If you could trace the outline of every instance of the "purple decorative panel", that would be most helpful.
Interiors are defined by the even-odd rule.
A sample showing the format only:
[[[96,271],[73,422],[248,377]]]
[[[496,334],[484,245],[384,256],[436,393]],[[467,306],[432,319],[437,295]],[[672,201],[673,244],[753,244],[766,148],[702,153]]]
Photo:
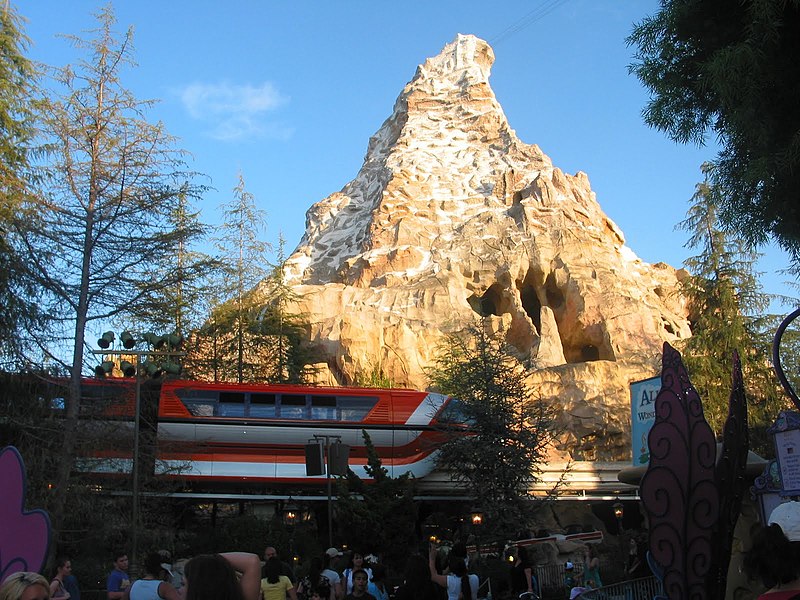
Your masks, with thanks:
[[[716,444],[713,432],[705,420],[699,395],[692,386],[678,352],[665,342],[662,361],[662,387],[656,399],[655,421],[648,438],[650,463],[640,485],[640,495],[649,519],[650,533],[650,554],[662,573],[664,593],[672,600],[705,600],[707,596],[706,580],[711,566],[712,544],[712,529],[716,526],[719,514],[719,498],[715,483]]]
[[[21,571],[29,571],[38,572],[44,567],[50,538],[50,524],[48,514],[41,510],[25,511],[26,478],[23,460],[16,448],[9,446],[0,451],[0,583],[13,573]]]
[[[748,487],[746,470],[749,447],[749,433],[747,419],[747,406],[740,360],[738,353],[734,353],[732,377],[728,416],[724,426],[722,443],[715,470],[715,479],[719,497],[719,519],[713,531],[713,540],[712,569],[708,577],[708,600],[723,600],[725,596],[728,571],[731,555],[734,530],[740,514],[743,497]]]

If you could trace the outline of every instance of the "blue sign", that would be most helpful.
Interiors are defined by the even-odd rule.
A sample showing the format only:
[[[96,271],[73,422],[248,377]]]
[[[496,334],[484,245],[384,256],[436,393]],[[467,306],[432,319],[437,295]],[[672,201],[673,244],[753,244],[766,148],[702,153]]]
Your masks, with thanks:
[[[652,378],[630,383],[631,405],[631,429],[632,461],[634,466],[647,465],[649,461],[648,434],[655,420],[655,399],[661,388],[661,377],[657,376]]]

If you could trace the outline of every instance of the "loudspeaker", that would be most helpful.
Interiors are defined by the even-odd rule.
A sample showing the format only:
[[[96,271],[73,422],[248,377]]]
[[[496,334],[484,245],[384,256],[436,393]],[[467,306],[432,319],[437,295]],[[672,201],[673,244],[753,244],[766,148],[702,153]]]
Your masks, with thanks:
[[[322,444],[318,443],[312,443],[304,445],[305,455],[306,476],[316,476],[325,474],[324,463],[324,449]]]
[[[336,443],[329,446],[329,455],[328,459],[329,473],[332,475],[347,475],[348,463],[350,448],[348,444]]]

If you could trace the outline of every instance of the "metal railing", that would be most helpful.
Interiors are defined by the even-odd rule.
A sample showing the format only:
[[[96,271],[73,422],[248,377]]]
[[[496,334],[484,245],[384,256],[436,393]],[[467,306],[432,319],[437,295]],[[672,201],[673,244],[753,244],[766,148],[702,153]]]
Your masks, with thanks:
[[[580,594],[575,600],[652,600],[654,597],[663,595],[663,589],[659,580],[653,576],[625,581],[603,586],[599,588],[586,591]]]
[[[539,593],[541,597],[568,597],[569,590],[566,590],[565,583],[565,573],[564,563],[536,566],[535,573],[539,588]],[[574,568],[572,572],[576,578],[582,574],[583,568],[582,563],[573,562]]]

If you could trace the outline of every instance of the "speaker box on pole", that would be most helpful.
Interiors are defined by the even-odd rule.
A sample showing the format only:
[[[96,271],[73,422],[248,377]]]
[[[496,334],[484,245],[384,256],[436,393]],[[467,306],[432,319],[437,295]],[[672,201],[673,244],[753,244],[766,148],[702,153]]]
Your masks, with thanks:
[[[306,476],[316,476],[325,474],[324,463],[324,452],[323,445],[319,443],[312,443],[304,445],[305,455]]]
[[[346,444],[336,443],[329,446],[329,473],[333,475],[347,475],[350,446]]]

